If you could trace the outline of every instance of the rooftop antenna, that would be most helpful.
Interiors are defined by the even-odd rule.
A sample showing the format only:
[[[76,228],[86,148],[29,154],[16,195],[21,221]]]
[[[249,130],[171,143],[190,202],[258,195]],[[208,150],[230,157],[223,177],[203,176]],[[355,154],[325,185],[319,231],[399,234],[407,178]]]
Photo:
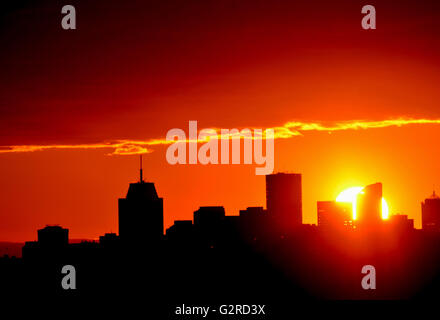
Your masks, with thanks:
[[[142,161],[142,154],[140,154],[140,183],[141,183],[145,182],[143,180],[143,176]]]

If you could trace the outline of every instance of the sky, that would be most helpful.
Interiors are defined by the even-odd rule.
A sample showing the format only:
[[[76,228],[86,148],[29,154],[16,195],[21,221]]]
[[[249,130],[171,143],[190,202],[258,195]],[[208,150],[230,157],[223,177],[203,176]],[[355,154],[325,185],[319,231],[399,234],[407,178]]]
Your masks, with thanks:
[[[255,165],[169,165],[165,157],[167,145],[162,143],[169,129],[180,128],[188,133],[188,121],[197,119],[199,128],[288,128],[297,134],[275,140],[275,171],[303,173],[303,223],[316,223],[316,201],[334,199],[345,188],[382,182],[391,213],[407,214],[421,227],[420,204],[440,183],[438,140],[440,133],[439,57],[440,4],[433,1],[381,1],[375,4],[356,1],[121,1],[9,1],[0,14],[0,186],[0,241],[27,241],[36,239],[36,230],[48,224],[59,224],[70,229],[70,238],[94,239],[107,232],[117,232],[117,199],[125,196],[129,184],[138,178],[138,151],[149,151],[144,156],[144,178],[155,183],[159,195],[164,198],[164,219],[166,228],[177,219],[191,219],[193,211],[204,205],[224,205],[227,213],[232,216],[249,206],[265,206],[265,176],[255,176]],[[361,9],[364,4],[376,5],[377,30],[363,30]],[[75,5],[77,18],[77,30],[63,30],[61,8],[66,4]],[[300,124],[292,128],[292,121]]]

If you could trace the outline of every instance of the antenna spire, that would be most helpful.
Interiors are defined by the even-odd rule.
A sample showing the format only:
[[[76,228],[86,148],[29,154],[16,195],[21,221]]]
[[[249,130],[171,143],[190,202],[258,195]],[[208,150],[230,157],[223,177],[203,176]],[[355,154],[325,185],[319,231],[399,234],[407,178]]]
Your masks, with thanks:
[[[140,183],[143,183],[143,176],[142,161],[142,154],[140,154]]]

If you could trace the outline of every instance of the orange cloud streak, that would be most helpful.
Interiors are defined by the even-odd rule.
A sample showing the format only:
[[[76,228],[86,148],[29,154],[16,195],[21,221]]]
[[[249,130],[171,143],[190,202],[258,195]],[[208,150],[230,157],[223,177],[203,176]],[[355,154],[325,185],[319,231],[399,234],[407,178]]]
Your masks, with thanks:
[[[285,139],[297,136],[301,136],[306,131],[324,131],[331,132],[335,131],[352,130],[381,128],[392,127],[399,127],[408,125],[423,124],[440,124],[440,119],[402,119],[396,119],[377,121],[366,121],[358,120],[354,121],[336,122],[327,124],[316,122],[307,122],[293,121],[285,123],[283,126],[274,127],[274,139]],[[174,143],[174,141],[170,141],[163,139],[152,139],[147,141],[137,140],[119,140],[94,144],[60,145],[22,145],[0,146],[0,153],[6,153],[29,152],[59,149],[110,149],[109,155],[128,155],[149,153],[154,150],[149,147],[160,145],[165,145]],[[239,135],[224,136],[217,134],[217,139],[233,139],[239,137]],[[256,138],[255,134],[252,139]],[[215,132],[219,132],[218,128]],[[204,142],[200,140],[197,142]]]

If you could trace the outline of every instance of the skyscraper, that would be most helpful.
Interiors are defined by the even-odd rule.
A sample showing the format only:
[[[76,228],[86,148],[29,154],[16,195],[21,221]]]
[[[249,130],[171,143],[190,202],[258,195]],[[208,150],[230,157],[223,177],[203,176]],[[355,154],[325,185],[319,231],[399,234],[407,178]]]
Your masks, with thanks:
[[[280,228],[285,231],[288,231],[302,224],[302,197],[301,174],[276,173],[276,174],[266,175],[266,193],[267,209],[270,220],[275,223],[275,227]]]
[[[141,165],[139,182],[130,184],[126,197],[118,199],[119,215],[119,235],[122,243],[139,244],[146,244],[160,240],[163,235],[163,198],[159,198],[154,183],[143,181],[142,172],[142,165]]]
[[[357,196],[356,207],[356,225],[362,227],[362,229],[369,229],[373,230],[378,227],[382,224],[382,183],[376,183],[367,186],[363,188],[362,192]]]
[[[434,191],[432,195],[423,202],[421,203],[422,211],[422,228],[425,229],[435,230],[440,231],[440,197],[437,196]]]

